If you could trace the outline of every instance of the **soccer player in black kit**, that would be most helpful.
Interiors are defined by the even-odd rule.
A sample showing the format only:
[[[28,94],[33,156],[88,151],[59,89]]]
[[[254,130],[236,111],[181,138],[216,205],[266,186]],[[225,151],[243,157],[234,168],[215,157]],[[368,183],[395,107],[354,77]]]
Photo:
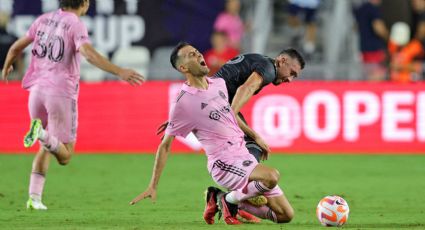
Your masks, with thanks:
[[[304,68],[305,62],[299,52],[294,49],[284,49],[275,59],[262,55],[253,53],[240,55],[227,62],[213,77],[218,77],[225,80],[229,97],[229,102],[234,112],[240,116],[237,117],[239,126],[245,126],[245,130],[249,130],[249,132],[245,132],[245,136],[246,146],[250,153],[256,157],[257,161],[268,159],[269,148],[265,141],[253,130],[247,126],[247,123],[240,111],[243,106],[248,102],[251,97],[261,91],[261,89],[271,83],[276,86],[284,83],[288,83],[299,76],[302,69]]]

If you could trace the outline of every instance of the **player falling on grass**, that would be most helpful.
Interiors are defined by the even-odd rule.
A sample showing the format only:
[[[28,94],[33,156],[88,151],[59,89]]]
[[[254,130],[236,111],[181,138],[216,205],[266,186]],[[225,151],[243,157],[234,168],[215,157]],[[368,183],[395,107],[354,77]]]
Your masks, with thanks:
[[[226,193],[217,188],[212,187],[208,189],[207,201],[204,218],[208,224],[213,224],[215,215],[218,210],[227,224],[237,224],[241,223],[236,217],[239,208],[259,217],[280,223],[289,222],[293,217],[294,212],[287,199],[278,185],[280,176],[277,170],[257,162],[254,156],[250,154],[245,146],[244,135],[243,131],[239,128],[237,120],[229,103],[226,85],[224,80],[220,78],[210,78],[206,76],[209,71],[202,56],[197,49],[187,43],[180,43],[173,51],[170,59],[173,67],[184,74],[187,80],[183,85],[180,94],[176,99],[169,118],[169,124],[166,129],[164,138],[158,148],[153,170],[153,174],[149,185],[145,191],[131,201],[131,205],[145,198],[156,199],[156,189],[173,141],[176,136],[187,136],[191,131],[197,137],[205,150],[208,160],[208,170],[214,181],[221,186],[232,192]],[[260,194],[265,195],[268,199],[267,205],[256,207],[244,201],[249,198]]]
[[[60,0],[60,9],[40,16],[33,23],[25,36],[21,38],[12,45],[7,55],[1,77],[6,81],[8,76],[13,69],[12,65],[16,58],[26,47],[33,43],[31,62],[22,82],[23,88],[29,90],[29,112],[32,119],[30,129],[24,139],[24,147],[31,147],[38,139],[42,145],[34,160],[30,177],[29,192],[29,199],[27,203],[27,208],[41,210],[48,209],[41,201],[47,170],[51,153],[62,166],[68,164],[73,153],[76,140],[77,120],[77,100],[79,89],[80,53],[84,56],[90,63],[106,71],[116,75],[121,79],[126,81],[133,85],[139,85],[144,81],[144,77],[132,70],[119,67],[111,63],[94,49],[90,43],[87,30],[79,17],[86,14],[89,7],[89,0]]]
[[[267,144],[261,137],[261,136],[248,126],[246,121],[240,111],[243,107],[250,99],[254,95],[260,92],[263,88],[271,83],[276,86],[285,83],[291,82],[294,78],[298,77],[300,72],[304,68],[305,62],[303,58],[297,50],[289,48],[282,51],[275,59],[259,54],[245,54],[237,56],[225,64],[220,69],[213,77],[221,78],[225,80],[229,97],[228,98],[234,112],[240,116],[237,116],[239,126],[244,130],[245,136],[246,147],[251,154],[255,156],[258,161],[267,159],[270,150]],[[262,196],[251,198],[249,201],[260,206],[268,201]],[[158,128],[158,134],[164,131],[168,123],[166,122]]]

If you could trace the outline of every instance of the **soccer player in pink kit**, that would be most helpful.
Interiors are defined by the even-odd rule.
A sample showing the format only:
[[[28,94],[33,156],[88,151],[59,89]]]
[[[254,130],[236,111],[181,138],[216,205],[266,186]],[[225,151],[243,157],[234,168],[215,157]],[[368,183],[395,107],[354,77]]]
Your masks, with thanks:
[[[232,192],[226,193],[212,186],[208,190],[206,208],[204,212],[204,219],[209,224],[213,224],[215,214],[219,211],[227,224],[242,224],[236,217],[239,208],[264,219],[268,219],[278,223],[285,223],[291,221],[294,212],[287,199],[278,185],[280,175],[277,170],[257,162],[254,156],[250,154],[245,146],[244,133],[239,127],[236,118],[228,101],[228,96],[225,81],[220,78],[210,78],[206,76],[209,70],[201,53],[188,43],[180,43],[173,51],[170,59],[173,67],[185,75],[187,80],[182,86],[180,94],[175,101],[169,117],[170,122],[166,129],[164,138],[158,148],[153,170],[153,174],[149,185],[145,191],[131,201],[131,205],[145,198],[156,199],[156,191],[160,176],[165,166],[166,160],[175,136],[187,136],[191,131],[197,137],[205,150],[208,160],[208,170],[214,181]],[[244,201],[250,198],[261,194],[267,197],[268,201],[266,206],[256,207]]]
[[[144,81],[144,77],[132,70],[119,67],[110,62],[96,51],[90,43],[87,30],[79,17],[86,14],[89,7],[89,0],[60,0],[60,9],[42,15],[35,20],[26,34],[12,45],[7,55],[2,73],[3,80],[7,81],[7,77],[13,69],[12,64],[26,47],[33,43],[31,62],[22,82],[23,88],[29,90],[29,112],[32,119],[30,129],[24,139],[24,147],[31,147],[39,139],[41,147],[33,162],[29,188],[29,199],[27,203],[27,209],[46,210],[47,208],[41,201],[46,175],[48,169],[50,154],[52,154],[62,166],[68,164],[73,154],[76,140],[77,120],[77,100],[79,91],[80,65],[80,54],[84,56],[90,63],[105,71],[115,74],[121,79],[128,82],[132,85],[139,85]]]

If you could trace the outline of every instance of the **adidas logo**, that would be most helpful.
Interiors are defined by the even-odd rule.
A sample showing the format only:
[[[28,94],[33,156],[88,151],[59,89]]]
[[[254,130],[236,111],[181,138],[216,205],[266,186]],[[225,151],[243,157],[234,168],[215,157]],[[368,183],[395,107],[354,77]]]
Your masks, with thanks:
[[[201,103],[201,110],[202,110],[209,104],[206,103]]]

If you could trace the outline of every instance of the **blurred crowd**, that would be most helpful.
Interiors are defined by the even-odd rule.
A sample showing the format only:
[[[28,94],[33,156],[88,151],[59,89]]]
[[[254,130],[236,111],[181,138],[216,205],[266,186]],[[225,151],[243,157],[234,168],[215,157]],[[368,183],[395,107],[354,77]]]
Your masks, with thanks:
[[[240,53],[259,52],[270,56],[284,48],[290,46],[300,50],[307,60],[307,71],[310,65],[322,66],[326,58],[326,47],[323,41],[331,39],[333,31],[324,32],[327,14],[320,13],[336,6],[337,0],[266,0],[262,1],[244,0],[225,0],[222,13],[217,14],[210,37],[211,48],[204,52],[205,59],[211,70],[211,74],[215,73],[222,65]],[[381,81],[391,81],[404,83],[424,80],[425,64],[425,0],[353,0],[347,1],[351,15],[344,16],[353,20],[344,26],[349,28],[347,37],[357,36],[354,53],[358,58],[354,60],[352,65],[358,64],[362,66],[358,80]],[[6,30],[10,13],[0,8],[0,67],[2,67],[7,50],[17,38]],[[25,68],[24,57],[15,64],[15,79],[20,79]],[[253,45],[247,45],[247,40],[253,40],[253,37],[259,38],[262,44],[262,49],[253,48]],[[268,21],[271,21],[272,29],[267,30]],[[320,79],[328,79],[322,71]],[[335,32],[341,28],[332,28]]]
[[[400,13],[399,17],[393,15],[390,17],[385,17],[385,8],[382,0],[369,0],[363,2],[354,8],[354,12],[360,39],[360,48],[363,65],[367,76],[369,80],[378,81],[387,79],[392,81],[405,83],[414,81],[423,80],[424,64],[425,26],[425,0],[396,1],[386,2],[386,7],[397,9],[407,9],[407,14]],[[405,17],[410,14],[411,17]]]

